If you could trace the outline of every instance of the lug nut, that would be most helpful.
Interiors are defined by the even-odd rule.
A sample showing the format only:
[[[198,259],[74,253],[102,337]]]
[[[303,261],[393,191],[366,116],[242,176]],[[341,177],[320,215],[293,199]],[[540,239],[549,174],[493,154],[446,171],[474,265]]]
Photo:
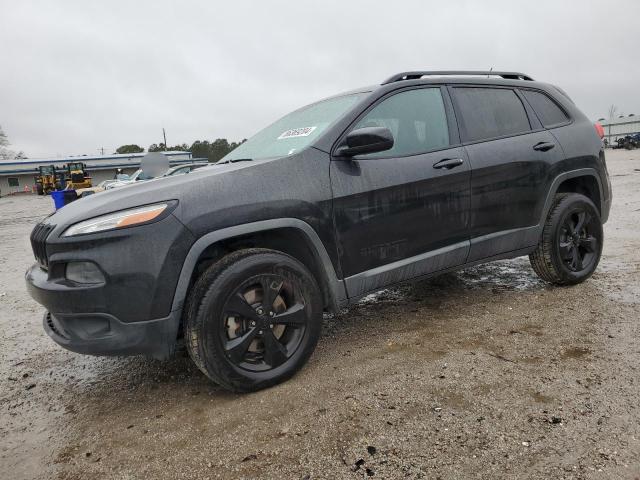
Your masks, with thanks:
[[[275,315],[275,314],[272,310],[270,313],[269,311],[269,316],[274,317]]]
[[[274,325],[272,324],[268,325],[271,327],[269,328],[273,328]]]
[[[257,333],[262,334],[263,334],[263,331],[261,330]]]
[[[255,321],[251,321],[250,324],[253,328],[256,324],[256,323]]]
[[[257,312],[259,315],[263,315],[264,314],[264,310],[262,308],[258,308],[257,311]]]

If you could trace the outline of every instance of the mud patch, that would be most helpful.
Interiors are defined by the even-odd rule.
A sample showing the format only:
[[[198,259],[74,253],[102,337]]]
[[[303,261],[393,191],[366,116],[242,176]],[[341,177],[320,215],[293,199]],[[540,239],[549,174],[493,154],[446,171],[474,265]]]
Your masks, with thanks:
[[[24,289],[23,272],[33,260],[28,239],[33,223],[52,208],[50,198],[27,197],[0,199],[0,261],[0,447],[0,466],[12,479],[262,478],[349,479],[373,474],[373,478],[631,478],[640,470],[640,384],[636,378],[640,361],[640,274],[640,211],[640,174],[613,178],[614,204],[605,232],[604,258],[596,274],[584,284],[563,288],[550,287],[536,279],[526,258],[503,261],[407,286],[398,286],[368,297],[339,316],[325,315],[322,340],[307,366],[285,384],[251,395],[228,394],[209,382],[185,356],[161,363],[137,358],[96,358],[73,354],[54,345],[41,329],[41,308],[30,299]],[[606,153],[610,172],[625,175],[640,165],[640,151],[619,156],[617,151]]]
[[[566,349],[561,352],[560,358],[564,360],[571,359],[580,359],[592,353],[590,349],[582,347],[572,347]]]

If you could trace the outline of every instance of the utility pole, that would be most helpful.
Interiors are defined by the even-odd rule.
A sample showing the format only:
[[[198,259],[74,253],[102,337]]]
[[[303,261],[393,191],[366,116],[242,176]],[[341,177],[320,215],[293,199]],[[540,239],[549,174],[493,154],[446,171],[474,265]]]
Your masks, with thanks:
[[[609,108],[609,123],[608,127],[609,133],[608,138],[609,136],[609,143],[612,144],[611,131],[611,125],[614,120],[616,112],[617,112],[617,106],[616,106],[612,104]]]
[[[163,126],[163,131],[164,143],[164,150],[167,151],[167,146],[166,133],[164,128]]]

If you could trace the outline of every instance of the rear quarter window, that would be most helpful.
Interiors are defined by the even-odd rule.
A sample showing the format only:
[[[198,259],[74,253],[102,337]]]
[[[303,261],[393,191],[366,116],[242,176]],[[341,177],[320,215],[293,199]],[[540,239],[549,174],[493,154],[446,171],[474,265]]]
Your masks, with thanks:
[[[465,141],[476,141],[518,134],[530,131],[531,127],[522,101],[513,90],[500,88],[462,87],[455,87],[453,91],[456,102],[461,115],[464,127]]]
[[[563,124],[569,121],[569,118],[566,114],[553,100],[543,93],[529,90],[520,90],[533,109],[544,127],[551,127]]]

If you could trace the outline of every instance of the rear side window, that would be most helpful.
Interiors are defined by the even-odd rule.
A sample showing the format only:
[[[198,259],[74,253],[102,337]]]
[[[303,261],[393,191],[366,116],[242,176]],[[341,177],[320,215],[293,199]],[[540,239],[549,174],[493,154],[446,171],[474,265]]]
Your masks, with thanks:
[[[520,99],[513,90],[496,88],[456,87],[453,92],[462,117],[462,122],[466,132],[465,141],[476,141],[526,132],[531,129],[525,109]]]
[[[545,94],[539,92],[527,90],[520,90],[534,110],[544,127],[550,127],[565,123],[570,119],[559,106]]]
[[[445,108],[440,88],[425,88],[410,90],[398,93],[384,100],[367,113],[357,124],[353,129],[368,127],[386,127],[392,132],[394,139],[394,146],[389,150],[375,154],[363,155],[362,158],[368,158],[402,156],[408,156],[448,147],[450,142]]]

